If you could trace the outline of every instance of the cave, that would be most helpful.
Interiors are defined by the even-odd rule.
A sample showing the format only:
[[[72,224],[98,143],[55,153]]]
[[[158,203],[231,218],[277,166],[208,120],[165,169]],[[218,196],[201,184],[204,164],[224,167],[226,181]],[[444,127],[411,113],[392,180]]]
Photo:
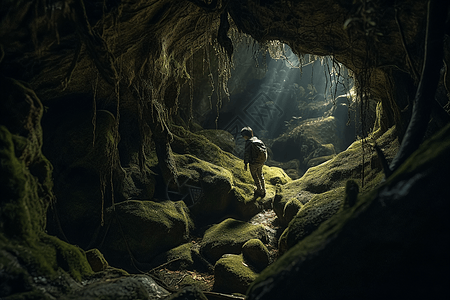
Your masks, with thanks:
[[[424,0],[128,0],[4,0],[0,6],[0,299],[449,299],[449,208],[450,126],[450,6],[448,1]],[[247,143],[240,130],[248,125],[265,145],[268,157],[261,169],[265,180],[265,193],[257,195],[251,172],[247,168]]]

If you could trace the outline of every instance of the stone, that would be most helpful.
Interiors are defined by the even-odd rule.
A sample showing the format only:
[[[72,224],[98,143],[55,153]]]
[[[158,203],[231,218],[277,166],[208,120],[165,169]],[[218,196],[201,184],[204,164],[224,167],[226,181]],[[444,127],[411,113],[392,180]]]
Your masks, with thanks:
[[[255,280],[258,275],[245,263],[242,255],[234,255],[230,254],[218,260],[215,265],[214,269],[215,283],[214,281],[213,291],[224,293],[236,293],[245,294],[247,290],[251,283]]]
[[[229,218],[222,222],[211,227],[205,232],[200,250],[202,255],[211,262],[214,263],[225,254],[240,254],[243,246],[248,240],[255,239],[259,239],[267,243],[266,232],[263,225],[253,225],[245,222]]]
[[[103,241],[99,247],[105,257],[111,265],[122,268],[126,270],[135,271],[135,263],[150,263],[153,258],[162,253],[187,242],[191,231],[193,227],[193,222],[189,215],[188,209],[183,201],[167,201],[158,202],[150,201],[128,200],[115,205],[114,209],[107,209],[106,225],[98,236]]]
[[[235,146],[235,141],[233,135],[227,131],[223,130],[204,129],[206,130],[197,131],[196,133],[204,136],[213,143],[220,147],[223,151],[226,151],[230,153],[233,153]]]
[[[244,244],[242,248],[242,252],[244,260],[255,269],[258,273],[269,265],[269,252],[266,246],[258,239],[251,239]]]
[[[86,257],[93,271],[96,272],[104,271],[109,266],[108,263],[101,252],[97,249],[94,248],[87,251],[86,252]]]
[[[144,275],[131,275],[113,279],[95,281],[74,292],[68,296],[61,298],[66,300],[77,299],[85,299],[89,300],[100,299],[120,299],[124,300],[145,299],[162,299],[171,295],[168,291],[156,283],[150,276]]]

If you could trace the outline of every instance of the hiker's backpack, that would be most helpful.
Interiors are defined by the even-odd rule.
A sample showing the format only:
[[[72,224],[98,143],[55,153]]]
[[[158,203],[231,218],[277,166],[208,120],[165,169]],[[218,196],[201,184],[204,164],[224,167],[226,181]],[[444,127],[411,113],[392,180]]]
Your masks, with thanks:
[[[264,163],[267,159],[267,149],[264,143],[260,140],[256,138],[252,139],[251,138],[252,146],[252,156],[255,164],[256,163]]]

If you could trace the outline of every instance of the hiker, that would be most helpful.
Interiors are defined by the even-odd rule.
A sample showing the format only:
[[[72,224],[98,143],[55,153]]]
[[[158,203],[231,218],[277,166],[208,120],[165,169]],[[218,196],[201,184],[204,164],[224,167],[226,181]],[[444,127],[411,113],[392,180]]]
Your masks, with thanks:
[[[262,170],[264,164],[267,159],[267,150],[265,144],[259,139],[253,135],[253,130],[249,127],[245,127],[241,129],[241,134],[246,141],[245,143],[244,158],[244,170],[247,171],[247,165],[249,165],[250,171],[251,174],[256,186],[256,189],[254,195],[257,196],[265,197],[266,193],[265,187],[265,183],[263,175]]]

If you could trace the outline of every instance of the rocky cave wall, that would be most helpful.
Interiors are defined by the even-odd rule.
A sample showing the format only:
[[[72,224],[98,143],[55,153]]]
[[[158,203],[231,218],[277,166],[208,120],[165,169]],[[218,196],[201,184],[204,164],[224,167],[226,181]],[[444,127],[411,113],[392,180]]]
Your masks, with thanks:
[[[423,61],[426,18],[426,1],[398,1],[394,4],[383,1],[236,1],[79,1],[21,1],[3,1],[0,10],[0,30],[2,91],[8,98],[2,100],[2,170],[2,182],[8,182],[2,200],[2,265],[11,270],[10,284],[1,291],[6,295],[30,290],[26,270],[27,265],[41,266],[45,273],[68,274],[77,280],[92,274],[83,250],[47,235],[44,231],[46,221],[44,212],[55,199],[50,191],[51,184],[60,210],[67,209],[66,216],[93,216],[94,225],[78,220],[85,227],[71,227],[77,220],[60,220],[71,240],[80,232],[90,232],[76,243],[86,249],[102,233],[90,231],[111,218],[116,204],[119,216],[135,215],[137,203],[125,201],[133,198],[150,199],[161,197],[160,180],[169,182],[176,173],[181,179],[196,180],[197,172],[209,171],[202,181],[212,195],[218,187],[228,192],[233,185],[233,192],[217,200],[216,206],[232,203],[240,218],[247,218],[267,202],[248,206],[251,179],[241,171],[226,169],[239,163],[235,158],[206,143],[201,137],[191,135],[182,128],[196,126],[191,113],[184,111],[184,121],[176,118],[179,106],[189,111],[197,86],[209,84],[219,99],[226,97],[226,81],[230,75],[230,43],[227,25],[238,35],[245,32],[263,46],[277,39],[289,45],[296,54],[330,55],[353,71],[365,117],[373,116],[378,104],[376,139],[394,125],[401,140],[408,123]],[[186,233],[192,225],[181,202],[175,216],[168,214],[180,226],[173,246],[186,241]],[[289,180],[281,170],[271,169],[271,197],[280,196],[278,184],[286,184]],[[440,104],[448,108],[447,69],[443,69],[438,90]],[[441,128],[446,119],[436,112],[430,134]],[[303,180],[284,188],[284,193],[293,193],[305,186]],[[89,194],[95,206],[87,207],[81,195]],[[446,67],[449,61],[448,34],[444,43]],[[111,246],[121,257],[126,249],[112,242]],[[288,202],[296,211],[304,205],[293,200]],[[206,217],[200,208],[196,213],[201,220]],[[341,187],[336,190],[340,197],[345,196]],[[38,123],[42,113],[43,134]],[[372,129],[369,122],[365,131],[367,135]],[[65,203],[79,203],[64,209]],[[439,200],[446,194],[439,189]],[[41,147],[51,164],[42,156]],[[58,232],[56,227],[47,230]]]

